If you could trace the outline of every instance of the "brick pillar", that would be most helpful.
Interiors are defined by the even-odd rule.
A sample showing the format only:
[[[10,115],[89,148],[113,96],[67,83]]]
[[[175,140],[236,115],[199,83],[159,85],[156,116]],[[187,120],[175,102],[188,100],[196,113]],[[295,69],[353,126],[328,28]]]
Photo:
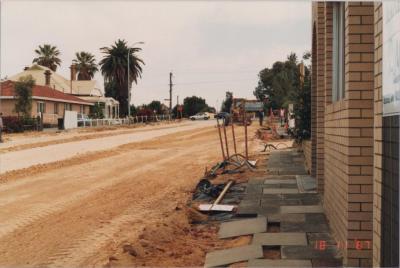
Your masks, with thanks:
[[[375,82],[374,107],[374,178],[374,186],[373,229],[373,266],[377,267],[381,265],[381,215],[382,205],[381,207],[382,199],[382,145],[383,141],[382,134],[382,2],[375,2],[375,12],[374,17],[375,29],[374,33],[375,37],[375,65],[374,78]]]
[[[324,132],[325,92],[325,2],[318,2],[317,5],[317,67],[316,100],[316,167],[317,189],[319,192],[323,192],[324,182]]]
[[[373,191],[372,187],[373,177],[373,130],[374,112],[373,107],[374,95],[374,2],[347,2],[346,9],[345,70],[346,74],[345,99],[349,100],[345,104],[347,119],[344,123],[347,133],[347,150],[348,198],[348,231],[347,236],[348,248],[345,263],[349,266],[357,266],[366,267],[372,265],[372,211]],[[357,249],[357,241],[363,245],[363,249]]]

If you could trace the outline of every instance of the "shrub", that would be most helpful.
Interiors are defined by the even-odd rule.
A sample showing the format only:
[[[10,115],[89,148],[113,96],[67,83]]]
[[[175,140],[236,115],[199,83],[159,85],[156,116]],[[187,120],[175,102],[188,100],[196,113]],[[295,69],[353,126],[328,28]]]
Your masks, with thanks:
[[[3,122],[5,131],[9,133],[19,132],[23,132],[24,130],[24,122],[22,117],[12,116],[6,116],[4,117],[3,118]]]
[[[36,118],[31,118],[27,117],[27,118],[15,116],[7,116],[3,117],[4,130],[9,133],[14,133],[23,132],[28,129],[31,130],[35,130],[37,127],[38,123]]]

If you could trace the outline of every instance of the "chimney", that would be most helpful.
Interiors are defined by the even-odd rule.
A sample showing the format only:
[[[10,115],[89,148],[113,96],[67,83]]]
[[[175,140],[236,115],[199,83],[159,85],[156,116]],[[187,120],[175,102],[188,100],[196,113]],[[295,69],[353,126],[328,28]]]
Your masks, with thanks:
[[[44,73],[45,77],[45,84],[46,86],[50,86],[50,84],[51,72],[48,70],[47,69]]]
[[[75,63],[74,65],[73,63],[70,67],[70,72],[71,76],[70,80],[72,81],[76,80],[76,75],[77,71]]]

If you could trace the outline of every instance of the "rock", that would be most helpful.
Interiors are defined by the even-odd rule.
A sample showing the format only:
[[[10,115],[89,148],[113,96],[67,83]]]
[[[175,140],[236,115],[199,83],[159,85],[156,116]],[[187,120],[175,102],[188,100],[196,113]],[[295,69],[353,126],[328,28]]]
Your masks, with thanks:
[[[109,259],[109,261],[116,261],[119,259],[114,256],[110,256]]]
[[[141,240],[140,243],[143,247],[149,247],[149,242],[146,240]]]
[[[128,253],[132,256],[136,257],[138,255],[136,251],[133,247],[132,245],[127,244],[123,246],[123,252],[126,253],[126,252]]]

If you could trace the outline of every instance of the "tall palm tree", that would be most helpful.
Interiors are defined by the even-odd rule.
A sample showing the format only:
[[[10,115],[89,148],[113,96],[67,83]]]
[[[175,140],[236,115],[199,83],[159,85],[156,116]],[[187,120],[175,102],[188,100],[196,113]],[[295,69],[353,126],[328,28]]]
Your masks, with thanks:
[[[57,66],[61,66],[60,52],[57,48],[56,46],[53,46],[49,44],[45,44],[42,46],[39,45],[38,49],[35,49],[35,53],[39,56],[33,59],[33,63],[37,63],[38,64],[49,68],[53,71],[57,71]]]
[[[85,52],[81,51],[83,52],[78,52],[74,55],[76,55],[76,59],[73,60],[73,62],[76,66],[78,73],[78,80],[91,80],[94,76],[94,75],[98,70],[94,55],[88,52]]]
[[[100,62],[102,75],[104,76],[105,83],[115,82],[117,97],[120,104],[120,113],[122,117],[128,114],[128,100],[129,92],[132,82],[137,83],[138,78],[141,78],[142,70],[142,65],[145,64],[143,60],[138,57],[135,53],[141,51],[142,49],[138,47],[128,47],[126,41],[118,39],[111,47],[104,47],[100,49],[105,55]],[[129,54],[129,83],[128,81],[128,52]]]

